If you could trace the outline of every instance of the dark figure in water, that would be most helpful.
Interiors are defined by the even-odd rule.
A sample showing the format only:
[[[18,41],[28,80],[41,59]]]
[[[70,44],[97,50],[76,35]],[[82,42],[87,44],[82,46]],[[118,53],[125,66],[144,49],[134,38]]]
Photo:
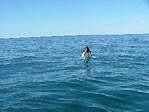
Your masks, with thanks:
[[[91,51],[87,45],[83,50],[82,52],[82,56],[85,60],[85,63],[87,63],[91,57]]]

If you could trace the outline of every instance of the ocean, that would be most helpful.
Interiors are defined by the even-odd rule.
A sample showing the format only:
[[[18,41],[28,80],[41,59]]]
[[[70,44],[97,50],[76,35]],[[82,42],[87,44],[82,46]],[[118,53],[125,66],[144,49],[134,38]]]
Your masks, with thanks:
[[[33,37],[13,38],[1,38],[0,41],[0,112],[149,112],[149,34],[127,34],[123,35],[88,35],[66,36]],[[92,53],[92,57],[86,65],[81,57],[82,51],[85,45],[88,45]]]

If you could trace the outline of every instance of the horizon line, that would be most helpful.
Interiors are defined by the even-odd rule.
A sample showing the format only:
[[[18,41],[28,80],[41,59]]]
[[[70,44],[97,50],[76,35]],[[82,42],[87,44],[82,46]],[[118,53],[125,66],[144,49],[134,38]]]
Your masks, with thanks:
[[[0,37],[0,39],[5,39],[18,38],[33,38],[46,37],[59,37],[70,36],[74,37],[75,36],[94,36],[107,35],[141,35],[146,34],[144,35],[149,35],[149,33],[121,33],[123,34],[119,33],[115,34],[117,33],[112,33],[110,34],[71,34],[57,35],[48,35],[34,36],[24,36],[10,37]]]

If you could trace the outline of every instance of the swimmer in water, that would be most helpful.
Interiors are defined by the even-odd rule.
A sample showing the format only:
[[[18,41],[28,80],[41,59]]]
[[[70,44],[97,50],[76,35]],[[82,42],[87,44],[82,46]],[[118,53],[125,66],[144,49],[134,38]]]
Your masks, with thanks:
[[[91,56],[91,51],[87,45],[83,50],[82,52],[82,56],[85,60],[86,64],[87,63]]]

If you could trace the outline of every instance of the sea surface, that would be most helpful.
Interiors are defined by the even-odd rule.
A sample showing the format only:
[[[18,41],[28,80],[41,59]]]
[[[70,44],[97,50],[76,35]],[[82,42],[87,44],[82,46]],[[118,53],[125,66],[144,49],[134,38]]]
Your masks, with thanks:
[[[128,34],[124,35],[89,35],[67,36],[36,37],[18,38],[7,38],[0,39],[0,112],[149,112],[149,34]],[[91,60],[86,65],[81,57],[82,51],[85,45],[88,45],[92,52]]]

